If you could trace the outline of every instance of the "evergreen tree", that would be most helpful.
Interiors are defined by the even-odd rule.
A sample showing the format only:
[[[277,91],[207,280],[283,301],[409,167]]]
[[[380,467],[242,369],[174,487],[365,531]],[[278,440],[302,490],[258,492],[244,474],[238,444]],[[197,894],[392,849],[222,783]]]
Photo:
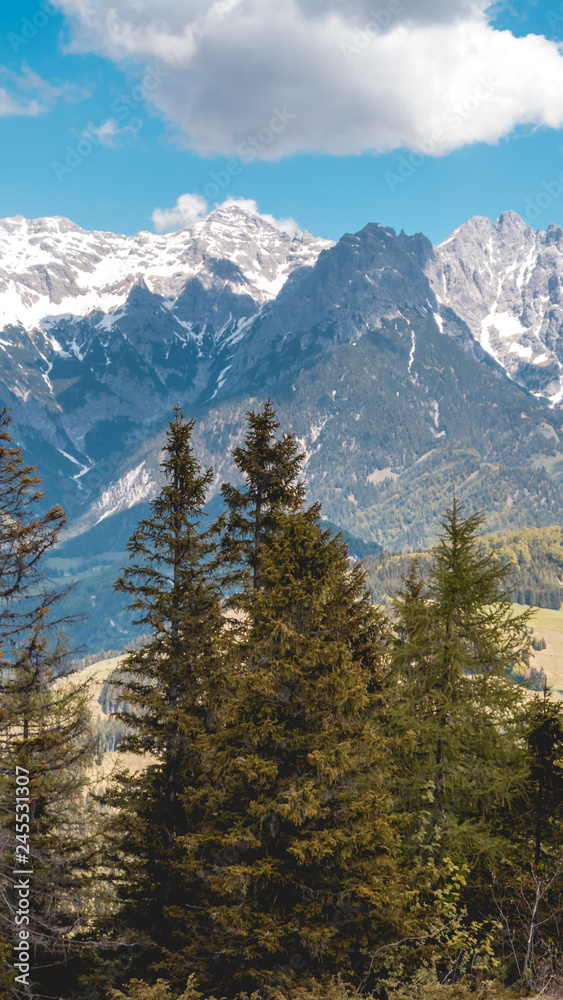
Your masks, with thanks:
[[[527,777],[512,811],[511,841],[513,849],[503,864],[496,866],[493,885],[495,903],[503,922],[505,952],[503,957],[511,974],[526,977],[526,982],[541,991],[549,981],[560,974],[560,959],[563,937],[560,921],[562,904],[563,870],[561,851],[563,787],[563,706],[551,699],[546,685],[541,696],[536,695],[528,705],[523,733],[524,739],[523,756],[528,770]]]
[[[234,462],[245,478],[245,486],[241,489],[230,484],[224,484],[221,491],[228,508],[228,519],[222,541],[223,554],[238,570],[232,579],[240,584],[245,572],[251,574],[254,590],[259,588],[263,549],[275,530],[277,516],[281,512],[300,509],[304,500],[305,488],[298,478],[304,456],[298,452],[294,435],[284,434],[277,440],[275,434],[279,426],[272,403],[268,399],[260,412],[247,411],[249,429],[242,447],[236,447],[233,451]]]
[[[419,816],[417,838],[434,852],[450,854],[457,844],[458,856],[465,860],[484,848],[493,850],[491,837],[497,825],[500,807],[513,796],[524,778],[522,758],[518,751],[518,730],[524,714],[522,691],[509,677],[527,653],[530,610],[515,616],[505,582],[511,570],[490,553],[480,551],[478,533],[485,517],[480,513],[463,517],[456,498],[443,523],[443,533],[433,553],[427,588],[423,589],[414,569],[394,602],[398,635],[394,656],[399,726],[414,731],[417,741],[416,754],[405,770],[403,790],[409,808]]]
[[[534,862],[536,866],[554,850],[558,853],[561,839],[560,808],[563,801],[563,705],[559,702],[552,702],[546,685],[541,696],[536,695],[528,708],[525,733],[529,770],[529,797],[534,849]]]
[[[265,987],[300,971],[304,976],[336,970],[359,974],[376,942],[392,940],[398,929],[405,889],[399,882],[395,858],[397,844],[384,777],[390,766],[390,746],[374,719],[380,682],[387,623],[373,607],[361,568],[351,568],[345,544],[319,524],[319,506],[276,513],[275,530],[261,552],[258,591],[250,577],[238,597],[244,621],[231,650],[231,682],[224,695],[223,723],[202,737],[209,792],[205,802],[194,796],[201,818],[197,828],[185,838],[184,872],[192,906],[177,915],[185,943],[180,955],[166,957],[178,986],[192,970],[206,987],[222,992]],[[194,795],[190,792],[184,799],[189,811]]]
[[[0,417],[0,786],[2,806],[0,815],[1,869],[5,907],[0,915],[0,931],[4,942],[13,946],[19,933],[15,922],[18,901],[12,873],[15,868],[31,871],[29,922],[19,925],[29,932],[31,959],[30,983],[36,983],[26,995],[34,996],[64,975],[61,970],[73,948],[73,938],[84,919],[90,850],[85,840],[81,805],[93,749],[86,685],[68,675],[66,643],[61,631],[66,616],[54,615],[63,594],[49,587],[40,560],[54,545],[65,518],[60,506],[41,514],[37,509],[43,495],[35,468],[24,465],[20,450],[12,446],[9,415],[5,409]],[[20,810],[21,824],[15,825],[17,774],[29,776],[28,794]],[[12,981],[15,973],[11,953]]]
[[[151,503],[151,516],[140,522],[127,545],[131,562],[115,584],[115,589],[129,596],[135,624],[149,634],[148,642],[126,656],[114,680],[120,687],[122,707],[116,716],[131,732],[120,744],[120,751],[142,755],[146,765],[134,775],[125,770],[107,800],[118,808],[114,828],[115,863],[121,874],[122,921],[159,947],[174,941],[173,907],[190,905],[178,877],[179,838],[188,833],[197,817],[186,812],[181,797],[186,785],[197,784],[200,768],[195,744],[209,714],[210,681],[223,623],[220,594],[213,581],[216,525],[205,531],[201,529],[208,486],[212,480],[212,470],[203,471],[192,450],[191,435],[195,420],[185,421],[178,407],[169,425],[162,466],[165,482],[158,496]]]
[[[478,956],[492,956],[493,941],[500,948],[497,905],[499,881],[512,886],[520,859],[519,837],[515,834],[528,774],[522,737],[526,710],[524,690],[512,679],[520,674],[528,652],[530,611],[515,615],[507,585],[513,567],[501,563],[495,552],[481,548],[479,530],[484,519],[481,512],[465,517],[455,499],[443,522],[443,531],[422,579],[415,562],[394,602],[396,621],[393,659],[394,695],[391,725],[400,733],[413,732],[415,740],[414,755],[397,760],[396,800],[405,833],[405,847],[416,865],[431,876],[418,901],[426,915],[455,898],[455,906],[443,906],[445,929],[435,942],[429,941],[425,960],[435,963],[440,977],[452,980],[473,969]]]

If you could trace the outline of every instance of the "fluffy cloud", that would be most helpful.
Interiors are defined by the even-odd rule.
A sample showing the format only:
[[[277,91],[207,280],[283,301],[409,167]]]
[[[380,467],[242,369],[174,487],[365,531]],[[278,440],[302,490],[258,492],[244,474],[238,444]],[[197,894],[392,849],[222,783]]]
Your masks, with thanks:
[[[205,199],[199,195],[187,193],[179,197],[174,207],[169,209],[155,208],[152,214],[152,220],[156,232],[160,233],[178,230],[190,225],[208,213],[208,205]]]
[[[206,200],[199,195],[187,193],[179,197],[174,207],[169,209],[156,208],[152,214],[152,219],[155,230],[160,233],[179,230],[209,215],[209,206]],[[269,213],[261,213],[255,200],[249,199],[232,197],[225,200],[220,207],[235,206],[258,216],[279,230],[293,236],[301,230],[298,224],[293,218],[277,219]]]
[[[496,142],[520,124],[560,127],[563,123],[563,56],[557,44],[535,34],[517,38],[507,31],[495,30],[486,18],[490,3],[467,0],[267,0],[160,0],[155,12],[154,0],[55,0],[72,21],[72,50],[93,50],[144,71],[147,64],[165,73],[148,98],[183,135],[185,143],[202,154],[219,153],[244,158],[241,150],[251,148],[264,160],[312,150],[342,155],[407,147],[428,148],[435,156],[475,141]],[[262,140],[276,112],[287,122],[267,143]]]

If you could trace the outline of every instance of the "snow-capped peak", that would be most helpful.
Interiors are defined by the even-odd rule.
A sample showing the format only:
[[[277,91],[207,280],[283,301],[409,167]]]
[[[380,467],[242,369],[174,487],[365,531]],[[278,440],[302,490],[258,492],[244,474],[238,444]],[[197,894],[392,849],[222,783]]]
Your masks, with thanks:
[[[197,277],[204,282],[228,283],[235,294],[245,294],[260,304],[274,297],[294,268],[315,263],[319,251],[332,244],[303,232],[292,238],[257,215],[235,205],[218,207],[204,219],[178,232],[162,235],[142,231],[132,236],[84,230],[66,218],[57,217],[29,220],[21,216],[0,220],[0,330],[12,325],[27,330],[48,330],[61,316],[82,317],[95,310],[110,314],[124,305],[131,288],[142,281],[150,291],[175,301],[191,278]],[[233,267],[220,269],[218,261],[228,261]]]
[[[563,230],[551,224],[546,231],[536,230],[513,211],[504,211],[495,222],[485,217],[475,217],[463,224],[435,250],[435,260],[429,264],[428,271],[436,295],[443,304],[450,307],[467,324],[476,340],[507,372],[514,380],[537,395],[558,404],[563,396],[563,355],[560,332],[563,327]]]

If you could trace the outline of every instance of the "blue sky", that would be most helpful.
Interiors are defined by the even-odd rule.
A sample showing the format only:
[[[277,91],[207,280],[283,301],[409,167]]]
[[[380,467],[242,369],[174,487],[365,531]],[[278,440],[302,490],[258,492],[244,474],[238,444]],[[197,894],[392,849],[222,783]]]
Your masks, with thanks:
[[[555,43],[563,43],[563,2],[491,4],[459,0],[412,0],[356,4],[352,23],[348,5],[337,0],[297,0],[281,24],[272,5],[271,22],[258,23],[271,1],[249,0],[160,0],[158,24],[147,0],[58,0],[47,6],[35,0],[22,0],[0,11],[0,124],[3,154],[0,160],[0,217],[66,215],[84,228],[132,233],[154,227],[153,212],[163,208],[161,228],[176,228],[227,198],[254,199],[262,212],[291,219],[315,234],[335,239],[372,221],[426,235],[437,243],[471,215],[497,216],[503,209],[514,209],[538,228],[563,221],[563,56]],[[182,195],[192,195],[180,210],[168,215]]]

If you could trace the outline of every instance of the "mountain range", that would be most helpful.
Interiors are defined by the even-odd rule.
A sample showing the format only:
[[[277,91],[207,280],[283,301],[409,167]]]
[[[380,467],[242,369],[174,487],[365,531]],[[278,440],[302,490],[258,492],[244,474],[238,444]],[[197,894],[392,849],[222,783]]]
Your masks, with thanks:
[[[295,432],[306,457],[305,472],[310,495],[322,501],[326,519],[352,536],[351,551],[420,547],[432,542],[454,487],[468,508],[486,507],[490,531],[557,524],[563,516],[563,359],[562,324],[563,231],[556,226],[538,232],[509,211],[494,222],[480,216],[466,222],[437,248],[421,233],[411,237],[374,223],[333,243],[303,232],[291,237],[257,215],[231,204],[216,209],[204,220],[170,235],[87,233],[64,218],[0,220],[0,402],[12,408],[15,437],[43,476],[49,502],[65,502],[70,520],[66,541],[52,563],[53,573],[69,573],[78,579],[77,600],[87,599],[98,610],[86,645],[99,649],[127,631],[125,614],[104,591],[132,526],[158,488],[160,454],[165,426],[176,403],[197,419],[195,443],[202,462],[216,469],[210,507],[217,510],[219,483],[235,475],[229,452],[244,432],[245,412],[269,396],[276,403],[283,429]]]

